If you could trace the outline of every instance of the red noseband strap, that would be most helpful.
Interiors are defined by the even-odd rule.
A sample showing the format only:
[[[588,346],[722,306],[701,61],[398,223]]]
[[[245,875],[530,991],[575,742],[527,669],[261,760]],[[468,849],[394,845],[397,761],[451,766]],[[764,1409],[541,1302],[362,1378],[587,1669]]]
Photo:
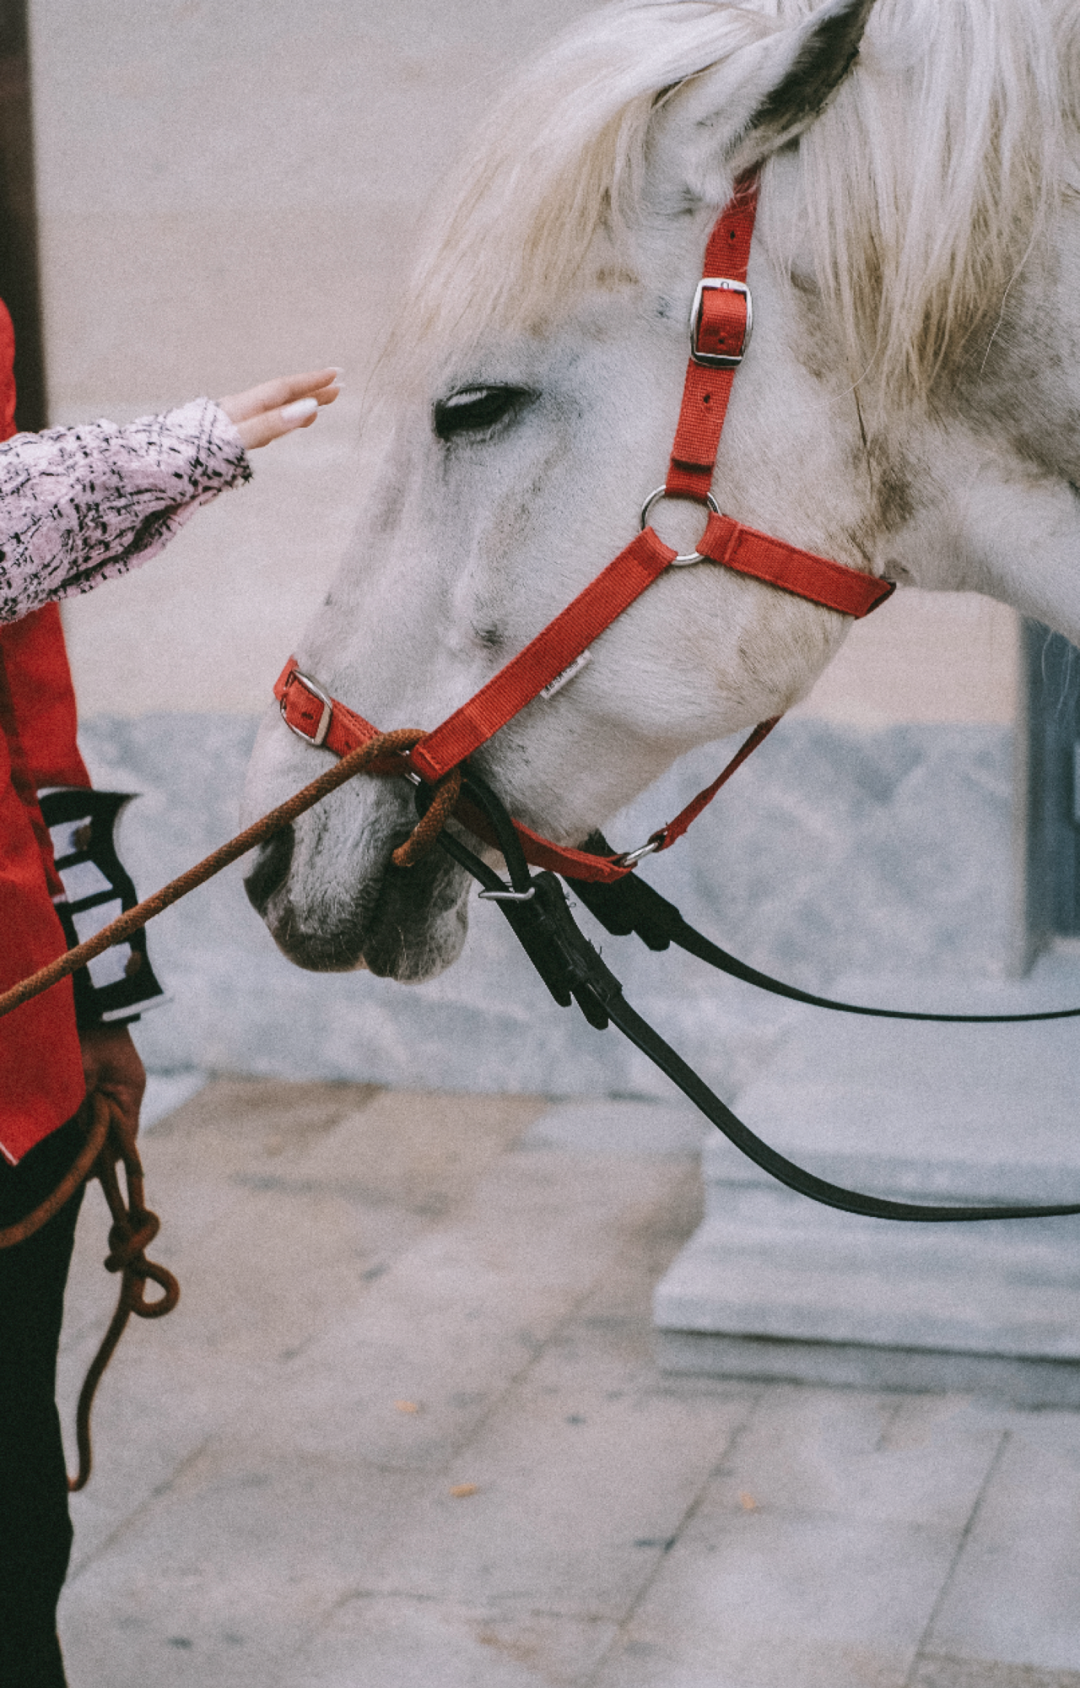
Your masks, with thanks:
[[[424,781],[435,782],[468,757],[541,693],[549,696],[590,646],[678,557],[647,526],[582,592],[465,704],[412,749],[407,762]],[[742,181],[711,232],[691,322],[691,349],[681,410],[664,490],[668,496],[707,502],[734,375],[751,334],[751,302],[746,280],[757,200],[756,180]],[[712,562],[854,618],[863,618],[893,593],[894,584],[831,561],[750,528],[712,510],[696,555],[700,562]],[[644,855],[671,846],[776,722],[762,722],[713,783],[639,850],[607,859],[553,844],[515,821],[528,861],[568,876],[612,882],[631,870]],[[297,734],[342,756],[376,734],[377,728],[329,696],[290,659],[274,687],[285,722]],[[371,772],[407,772],[405,760],[389,760]],[[484,833],[482,819],[469,812],[468,824]]]

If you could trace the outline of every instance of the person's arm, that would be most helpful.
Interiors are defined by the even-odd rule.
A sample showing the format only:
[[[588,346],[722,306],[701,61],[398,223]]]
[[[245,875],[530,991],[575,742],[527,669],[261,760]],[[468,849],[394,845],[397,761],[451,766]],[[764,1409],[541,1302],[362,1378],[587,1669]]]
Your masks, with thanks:
[[[120,426],[107,421],[16,436],[0,444],[0,622],[13,621],[46,602],[83,591],[146,560],[160,550],[199,505],[251,476],[246,452],[314,421],[319,406],[333,401],[339,391],[337,371],[333,368],[275,381],[220,401],[201,399],[167,413]]]

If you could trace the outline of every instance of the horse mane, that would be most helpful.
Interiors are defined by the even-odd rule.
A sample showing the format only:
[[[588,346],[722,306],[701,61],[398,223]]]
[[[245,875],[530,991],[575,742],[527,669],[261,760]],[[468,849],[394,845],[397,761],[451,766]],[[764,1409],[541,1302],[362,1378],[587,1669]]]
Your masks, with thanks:
[[[876,0],[856,65],[832,101],[799,140],[803,220],[818,278],[851,374],[892,399],[922,400],[991,334],[1060,186],[1080,123],[1080,37],[1075,0]],[[813,0],[757,0],[741,7],[714,0],[615,0],[572,28],[516,80],[477,132],[468,155],[428,222],[433,234],[402,320],[426,358],[474,344],[488,327],[528,332],[563,309],[587,279],[586,258],[602,230],[616,254],[641,218],[649,124],[657,105],[679,85],[779,26],[794,24],[815,10]],[[761,208],[768,206],[768,165]]]
[[[886,399],[924,401],[972,359],[982,360],[1021,270],[1039,241],[1065,180],[1080,85],[1068,88],[1068,67],[1080,35],[1060,0],[877,0],[855,74],[801,141],[803,205],[819,275],[855,380],[867,375]]]

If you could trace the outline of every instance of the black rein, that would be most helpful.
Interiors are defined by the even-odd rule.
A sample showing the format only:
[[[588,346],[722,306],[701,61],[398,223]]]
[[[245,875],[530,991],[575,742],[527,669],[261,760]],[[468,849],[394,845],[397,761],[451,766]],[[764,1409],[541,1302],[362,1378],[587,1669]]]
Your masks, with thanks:
[[[509,884],[448,829],[439,834],[439,847],[479,881],[483,899],[496,902],[556,1002],[565,1007],[576,1001],[588,1022],[598,1030],[614,1023],[744,1155],[782,1184],[821,1204],[862,1216],[908,1222],[964,1222],[1080,1215],[1080,1203],[1039,1205],[924,1205],[891,1200],[846,1189],[814,1175],[781,1155],[753,1133],[629,1004],[616,977],[574,921],[562,884],[552,872],[530,873],[508,812],[492,789],[476,772],[465,770],[464,788],[492,822],[506,866]],[[575,880],[574,891],[612,935],[637,934],[651,949],[662,950],[672,943],[738,979],[781,996],[831,1010],[883,1018],[956,1023],[1011,1023],[1080,1017],[1080,1008],[1010,1015],[968,1015],[909,1012],[856,1005],[806,993],[747,966],[712,943],[684,920],[676,907],[633,874],[611,886]],[[604,840],[595,834],[587,847],[605,855],[612,853]],[[422,812],[431,794],[419,786],[415,793]]]

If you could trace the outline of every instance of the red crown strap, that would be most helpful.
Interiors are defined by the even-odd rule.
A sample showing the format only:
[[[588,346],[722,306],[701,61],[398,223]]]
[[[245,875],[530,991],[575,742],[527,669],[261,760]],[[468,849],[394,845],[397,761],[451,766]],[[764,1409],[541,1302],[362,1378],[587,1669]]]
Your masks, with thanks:
[[[688,363],[681,408],[666,481],[668,495],[688,497],[704,502],[708,495],[736,368],[707,367],[692,360]],[[721,277],[742,283],[746,281],[758,196],[757,179],[752,177],[742,180],[714,227],[706,248],[703,271],[705,277]],[[748,317],[746,298],[739,293],[707,288],[702,292],[698,336],[698,349],[704,354],[738,356],[745,340]]]

